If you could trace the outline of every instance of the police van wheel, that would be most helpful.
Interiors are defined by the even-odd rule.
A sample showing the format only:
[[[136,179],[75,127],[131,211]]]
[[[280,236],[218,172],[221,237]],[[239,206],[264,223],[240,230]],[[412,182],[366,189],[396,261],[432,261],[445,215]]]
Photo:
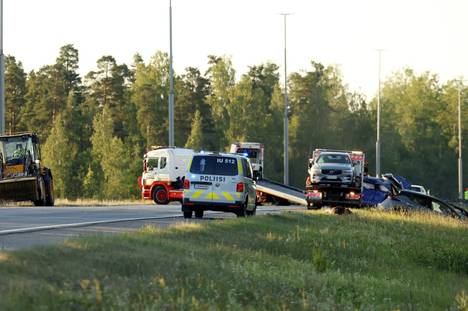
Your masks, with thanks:
[[[153,200],[156,204],[165,205],[169,203],[168,193],[166,189],[162,186],[158,186],[153,190],[152,195]]]
[[[195,210],[195,217],[198,218],[203,218],[204,212],[204,210]]]
[[[247,213],[247,200],[246,198],[246,202],[243,203],[239,208],[239,209],[236,214],[238,218],[239,217],[245,217]]]
[[[184,211],[183,214],[185,219],[189,219],[192,218],[192,211]]]

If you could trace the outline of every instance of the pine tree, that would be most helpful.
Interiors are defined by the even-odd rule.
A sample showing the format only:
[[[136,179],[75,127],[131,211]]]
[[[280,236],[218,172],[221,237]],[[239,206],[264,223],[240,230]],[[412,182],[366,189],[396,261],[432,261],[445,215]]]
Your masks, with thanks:
[[[56,197],[68,198],[68,190],[71,189],[71,175],[75,173],[72,169],[73,159],[76,154],[70,146],[61,116],[59,115],[55,120],[50,134],[46,142],[43,147],[43,156],[44,164],[51,169],[54,177],[54,188]]]
[[[94,191],[94,196],[100,198],[112,199],[127,198],[129,197],[134,180],[130,181],[129,175],[131,171],[130,158],[130,154],[127,149],[122,140],[113,134],[114,125],[109,107],[104,107],[102,112],[96,116],[93,122],[93,126],[94,132],[91,138],[92,144],[92,150],[91,152],[93,161],[88,171],[86,179],[85,177],[88,192]]]
[[[16,61],[15,57],[11,56],[7,56],[5,59],[5,129],[8,132],[15,132],[19,130],[20,117],[20,113],[25,104],[26,86],[26,76],[21,63]]]
[[[203,145],[204,137],[202,128],[203,126],[203,120],[201,116],[201,113],[197,110],[195,113],[195,115],[193,120],[191,129],[191,133],[189,137],[185,146],[187,148],[196,149],[194,150],[199,150],[203,149]]]

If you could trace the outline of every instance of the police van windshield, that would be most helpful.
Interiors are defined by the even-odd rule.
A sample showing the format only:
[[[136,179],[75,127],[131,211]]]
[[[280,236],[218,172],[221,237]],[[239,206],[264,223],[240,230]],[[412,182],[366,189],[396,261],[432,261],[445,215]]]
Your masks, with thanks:
[[[220,175],[229,176],[234,176],[238,174],[237,165],[237,159],[235,158],[219,156],[194,156],[192,162],[190,170],[191,173],[196,174]]]
[[[257,149],[239,148],[237,151],[238,154],[241,154],[249,158],[250,159],[257,159],[258,155],[258,151]]]

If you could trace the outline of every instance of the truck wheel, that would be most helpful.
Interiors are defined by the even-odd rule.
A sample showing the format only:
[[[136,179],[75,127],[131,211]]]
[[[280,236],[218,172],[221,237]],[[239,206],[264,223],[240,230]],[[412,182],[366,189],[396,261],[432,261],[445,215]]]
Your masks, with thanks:
[[[205,211],[201,209],[199,210],[195,210],[195,217],[198,218],[203,218],[204,212]]]
[[[162,205],[166,205],[169,203],[169,199],[167,190],[162,186],[158,186],[153,190],[152,195],[153,201],[157,204]]]

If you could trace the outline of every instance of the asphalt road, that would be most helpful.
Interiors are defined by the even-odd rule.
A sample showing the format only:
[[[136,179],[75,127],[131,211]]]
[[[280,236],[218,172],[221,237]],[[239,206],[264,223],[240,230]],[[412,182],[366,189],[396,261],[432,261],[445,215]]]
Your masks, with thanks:
[[[163,227],[186,221],[182,217],[180,206],[175,204],[166,206],[146,205],[104,206],[86,206],[26,207],[0,207],[0,250],[14,250],[28,247],[60,243],[72,238],[87,234],[114,234],[136,230],[146,225]],[[287,210],[305,209],[303,206],[258,206],[257,215],[272,213],[277,213]],[[236,217],[233,213],[205,212],[205,216],[202,220],[196,219],[187,220],[192,222],[209,221],[215,219]],[[33,230],[41,227],[52,227],[48,230]],[[126,221],[121,220],[137,218],[154,218]],[[31,230],[30,232],[18,233],[10,233],[23,230]],[[93,222],[102,222],[98,224],[84,224]],[[64,228],[52,228],[59,226]],[[67,227],[68,225],[77,227]]]

